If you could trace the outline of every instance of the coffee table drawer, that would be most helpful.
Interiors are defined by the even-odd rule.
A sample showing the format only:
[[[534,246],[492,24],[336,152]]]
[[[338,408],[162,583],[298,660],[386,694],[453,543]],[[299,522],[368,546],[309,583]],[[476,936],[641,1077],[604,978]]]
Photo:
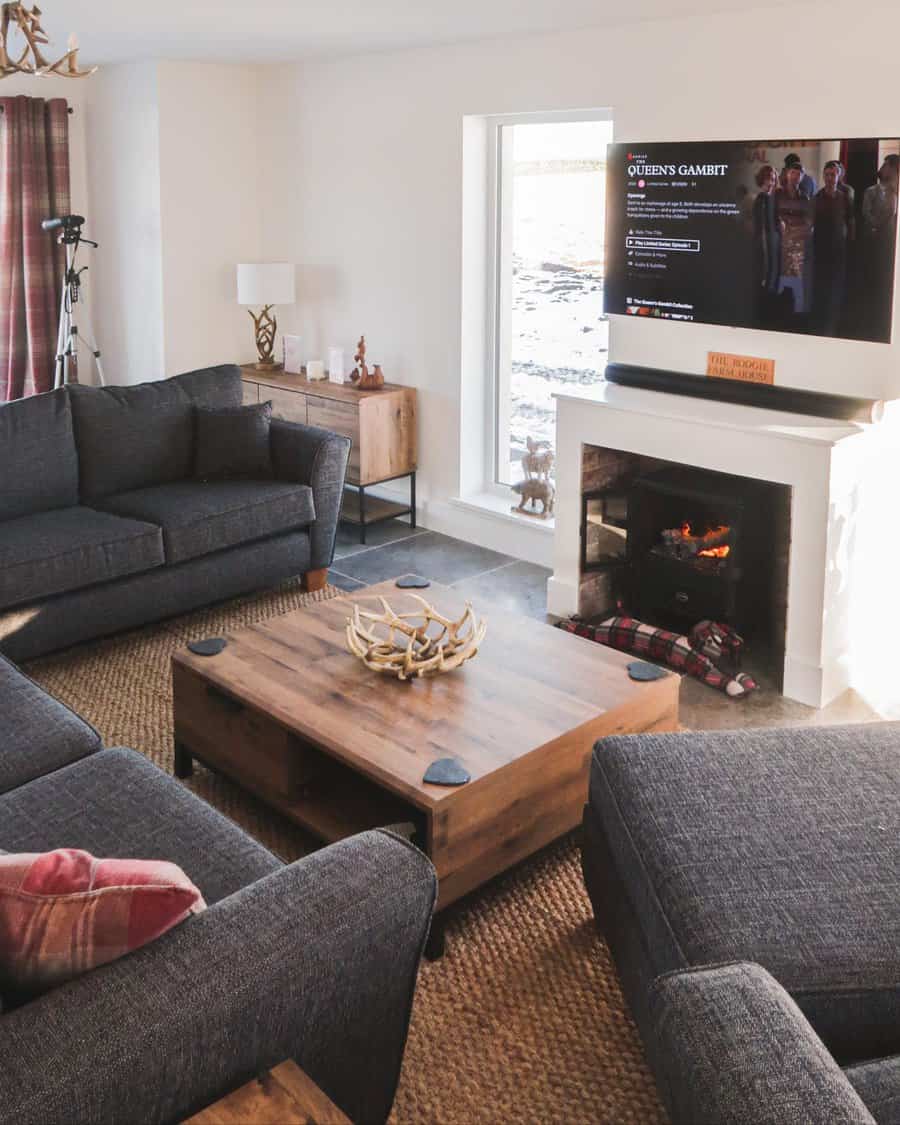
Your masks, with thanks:
[[[173,664],[175,740],[185,744],[200,761],[239,780],[251,776],[255,786],[277,797],[293,799],[314,774],[317,757],[304,743],[262,712],[246,706],[238,699],[181,666]]]

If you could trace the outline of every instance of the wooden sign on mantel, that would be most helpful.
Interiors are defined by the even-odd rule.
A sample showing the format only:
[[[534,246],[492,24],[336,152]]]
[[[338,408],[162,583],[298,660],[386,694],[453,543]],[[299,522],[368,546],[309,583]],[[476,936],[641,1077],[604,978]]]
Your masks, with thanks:
[[[707,362],[707,376],[752,383],[774,385],[775,360],[727,353],[709,352]]]

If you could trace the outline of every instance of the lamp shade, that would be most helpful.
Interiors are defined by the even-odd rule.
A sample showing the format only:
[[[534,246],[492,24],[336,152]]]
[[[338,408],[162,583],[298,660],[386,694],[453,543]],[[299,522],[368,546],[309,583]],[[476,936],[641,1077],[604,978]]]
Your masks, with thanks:
[[[239,304],[247,306],[288,305],[295,303],[295,269],[294,264],[276,263],[237,264],[237,299]]]

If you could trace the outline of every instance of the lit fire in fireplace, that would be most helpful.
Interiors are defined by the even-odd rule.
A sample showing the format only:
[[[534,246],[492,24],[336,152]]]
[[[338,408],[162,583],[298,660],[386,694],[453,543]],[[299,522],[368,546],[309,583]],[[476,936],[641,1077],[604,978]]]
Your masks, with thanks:
[[[732,529],[729,525],[707,526],[703,533],[695,534],[690,521],[685,521],[678,527],[664,529],[661,533],[661,540],[655,550],[667,556],[685,560],[701,558],[722,560],[729,557],[731,550],[730,540]]]
[[[708,531],[704,536],[694,536],[690,522],[684,522],[681,526],[681,534],[684,542],[693,542],[699,539],[705,540],[712,537],[719,538],[728,536],[731,528],[726,525],[721,525]],[[728,557],[730,553],[730,546],[728,543],[697,550],[697,557],[706,558],[716,558],[723,559]]]

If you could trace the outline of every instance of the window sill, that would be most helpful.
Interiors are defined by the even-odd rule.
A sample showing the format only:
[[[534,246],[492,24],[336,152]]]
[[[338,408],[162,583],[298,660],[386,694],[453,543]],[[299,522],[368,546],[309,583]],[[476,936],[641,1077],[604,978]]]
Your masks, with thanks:
[[[453,506],[493,517],[502,521],[532,528],[539,532],[553,535],[555,524],[554,516],[550,516],[546,520],[525,514],[517,513],[512,510],[513,493],[508,499],[491,493],[479,493],[461,497],[454,497],[449,501]]]

